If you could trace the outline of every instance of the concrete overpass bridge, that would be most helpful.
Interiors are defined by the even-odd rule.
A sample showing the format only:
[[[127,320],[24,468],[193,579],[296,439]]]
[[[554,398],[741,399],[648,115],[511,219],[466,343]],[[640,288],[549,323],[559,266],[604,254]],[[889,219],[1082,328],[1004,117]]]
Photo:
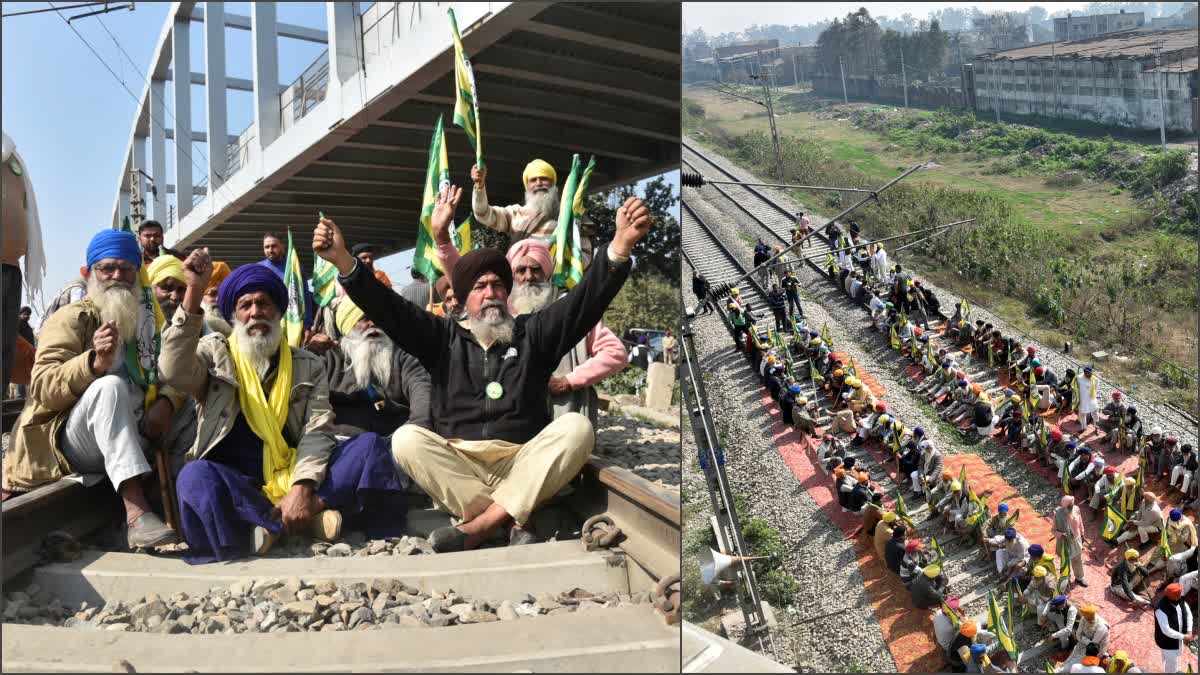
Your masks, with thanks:
[[[591,185],[596,191],[679,167],[679,4],[664,3],[554,3],[526,2],[384,3],[326,2],[325,29],[281,23],[274,2],[250,3],[250,17],[229,13],[221,2],[174,2],[161,30],[129,137],[113,209],[114,228],[134,209],[165,224],[167,245],[181,250],[204,244],[233,266],[261,259],[261,234],[292,228],[307,273],[313,261],[307,235],[321,210],[338,222],[351,242],[372,241],[386,254],[414,246],[430,137],[438,115],[444,112],[453,182],[468,188],[474,154],[463,132],[452,124],[453,51],[446,8],[453,7],[477,80],[490,202],[502,205],[522,201],[521,169],[536,156],[551,162],[565,179],[573,152],[598,157]],[[279,83],[279,40],[300,40],[327,45],[324,52],[294,83]],[[251,80],[230,77],[225,44],[228,30],[251,32]],[[228,129],[229,90],[252,92],[254,121],[243,131]],[[203,40],[204,63],[192,63],[191,39]],[[204,110],[205,130],[190,129],[194,108]],[[173,86],[182,79],[204,87],[204,97],[192,97],[192,86]],[[173,120],[166,116],[166,96],[172,96]],[[168,175],[167,153],[174,156],[174,175]],[[201,144],[203,156],[180,138]]]

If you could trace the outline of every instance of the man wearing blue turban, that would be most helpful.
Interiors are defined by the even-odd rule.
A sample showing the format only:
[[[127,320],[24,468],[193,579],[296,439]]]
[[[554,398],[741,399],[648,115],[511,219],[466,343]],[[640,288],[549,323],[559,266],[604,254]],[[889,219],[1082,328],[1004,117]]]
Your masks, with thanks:
[[[185,561],[196,564],[266,553],[281,534],[307,532],[324,541],[336,540],[344,528],[364,530],[371,539],[402,535],[408,478],[397,472],[391,458],[390,442],[373,433],[362,433],[339,444],[334,435],[334,419],[329,400],[329,380],[322,357],[285,344],[280,322],[288,304],[288,290],[275,272],[257,263],[236,268],[221,284],[216,307],[233,326],[232,335],[201,335],[205,323],[202,302],[214,266],[206,249],[198,249],[182,264],[186,285],[182,303],[163,331],[163,380],[196,398],[198,412],[197,435],[176,483],[182,534],[189,547]]]
[[[194,410],[183,393],[158,384],[158,309],[141,266],[142,252],[133,233],[105,229],[94,237],[86,250],[87,296],[61,309],[46,321],[39,338],[30,387],[30,399],[17,423],[11,450],[4,458],[3,487],[8,492],[24,492],[73,472],[80,474],[87,485],[107,477],[124,500],[130,548],[151,548],[175,542],[175,535],[150,508],[145,482],[152,473],[149,457],[153,446],[164,447],[174,457],[180,457],[195,437]]]

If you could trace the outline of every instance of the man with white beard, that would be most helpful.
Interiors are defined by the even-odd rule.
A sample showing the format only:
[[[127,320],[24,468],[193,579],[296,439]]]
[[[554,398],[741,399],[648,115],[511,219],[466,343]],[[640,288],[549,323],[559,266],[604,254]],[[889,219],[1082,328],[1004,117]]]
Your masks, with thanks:
[[[204,313],[205,324],[210,331],[219,333],[227,337],[232,334],[233,328],[220,312],[217,306],[220,285],[231,272],[229,265],[222,261],[214,261],[212,276],[205,290],[201,306]],[[172,311],[168,316],[174,315]]]
[[[496,231],[509,233],[512,244],[530,237],[544,240],[549,239],[553,234],[557,225],[560,197],[555,169],[548,163],[540,159],[534,159],[526,167],[521,178],[525,188],[525,203],[501,207],[488,205],[486,189],[487,168],[476,165],[471,168],[471,175],[474,186],[472,197],[472,210],[476,222]]]
[[[151,445],[166,447],[171,454],[180,455],[191,443],[195,433],[184,393],[159,383],[158,356],[154,348],[157,326],[150,289],[142,288],[137,278],[143,255],[132,233],[105,229],[94,237],[87,248],[87,297],[62,308],[50,318],[40,334],[30,386],[30,399],[17,423],[10,451],[4,457],[3,485],[6,492],[25,492],[74,472],[81,474],[84,484],[94,484],[107,476],[124,501],[130,548],[149,548],[174,542],[176,536],[151,509],[147,497]]]
[[[509,545],[531,543],[537,540],[525,527],[533,511],[576,477],[590,455],[595,440],[593,426],[584,415],[569,412],[552,421],[547,400],[549,379],[559,361],[595,327],[629,275],[633,247],[644,237],[651,224],[649,209],[639,200],[631,198],[617,210],[615,239],[600,250],[580,283],[562,299],[539,312],[513,317],[507,307],[512,287],[512,266],[497,249],[475,249],[458,260],[450,281],[470,321],[465,326],[432,314],[379,283],[349,252],[337,224],[322,218],[314,232],[313,251],[336,266],[346,293],[402,349],[417,358],[431,375],[433,431],[408,423],[392,436],[392,454],[397,464],[421,486],[439,508],[451,514],[459,524],[435,529],[428,539],[436,552],[475,549],[509,524]],[[440,193],[432,215],[433,231],[449,227],[462,190],[451,186]]]
[[[181,532],[189,548],[184,560],[196,564],[266,553],[280,535],[306,533],[325,541],[337,540],[344,528],[365,530],[370,539],[401,535],[405,512],[404,489],[409,481],[394,470],[387,441],[372,433],[361,434],[340,444],[335,441],[325,365],[320,356],[284,343],[281,322],[288,291],[272,270],[257,264],[239,266],[221,284],[217,305],[235,329],[229,339],[217,333],[202,337],[201,300],[213,267],[206,248],[194,251],[184,263],[187,286],[183,302],[164,331],[161,367],[165,381],[195,397],[198,410],[196,441],[177,480]]]
[[[576,345],[560,362],[550,379],[548,386],[555,419],[568,411],[586,415],[595,426],[599,400],[593,386],[622,370],[627,364],[627,353],[620,339],[601,322],[597,322],[585,339]],[[526,239],[511,245],[506,255],[512,269],[514,284],[509,300],[509,311],[515,316],[541,311],[560,297],[551,282],[553,267],[548,246],[542,240]],[[450,239],[448,228],[433,232],[438,249],[439,262],[451,276],[460,256]]]
[[[335,416],[335,433],[340,436],[353,436],[367,431],[387,437],[406,422],[427,428],[431,427],[429,408],[430,392],[429,375],[415,358],[398,348],[350,298],[342,298],[336,312],[337,329],[342,336],[336,347],[324,351],[326,371],[329,378],[330,400]]]

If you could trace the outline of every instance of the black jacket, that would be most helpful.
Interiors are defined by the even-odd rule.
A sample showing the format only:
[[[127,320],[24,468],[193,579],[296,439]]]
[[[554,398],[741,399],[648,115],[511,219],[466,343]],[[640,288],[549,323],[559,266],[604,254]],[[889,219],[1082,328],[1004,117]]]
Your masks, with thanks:
[[[387,389],[371,392],[374,396],[359,388],[345,355],[338,346],[329,350],[324,356],[329,382],[330,403],[335,414],[335,434],[352,436],[364,432],[373,432],[385,437],[407,422],[433,429],[430,414],[430,382],[428,373],[415,358],[398,348],[393,350],[393,366]]]
[[[900,566],[905,553],[905,540],[893,538],[886,543],[885,550],[885,561],[888,568],[894,573],[898,575],[900,571]]]
[[[599,247],[580,285],[542,311],[516,317],[512,345],[494,344],[485,352],[471,332],[451,320],[433,315],[381,284],[365,266],[357,263],[349,275],[338,277],[350,298],[402,349],[416,358],[430,374],[433,431],[443,437],[467,440],[500,440],[524,445],[552,421],[547,401],[549,378],[562,359],[596,325],[625,282],[631,268],[631,261],[618,265],[608,262],[607,245]],[[489,398],[484,391],[495,381],[503,390],[498,399]]]

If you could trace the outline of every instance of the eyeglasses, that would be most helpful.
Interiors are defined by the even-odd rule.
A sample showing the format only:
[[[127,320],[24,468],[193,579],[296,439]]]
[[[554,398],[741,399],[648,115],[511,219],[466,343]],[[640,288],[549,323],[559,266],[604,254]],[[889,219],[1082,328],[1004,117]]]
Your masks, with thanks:
[[[100,263],[93,266],[94,270],[103,274],[111,276],[119,274],[126,275],[132,275],[136,273],[137,268],[126,262],[118,262],[114,263]]]

